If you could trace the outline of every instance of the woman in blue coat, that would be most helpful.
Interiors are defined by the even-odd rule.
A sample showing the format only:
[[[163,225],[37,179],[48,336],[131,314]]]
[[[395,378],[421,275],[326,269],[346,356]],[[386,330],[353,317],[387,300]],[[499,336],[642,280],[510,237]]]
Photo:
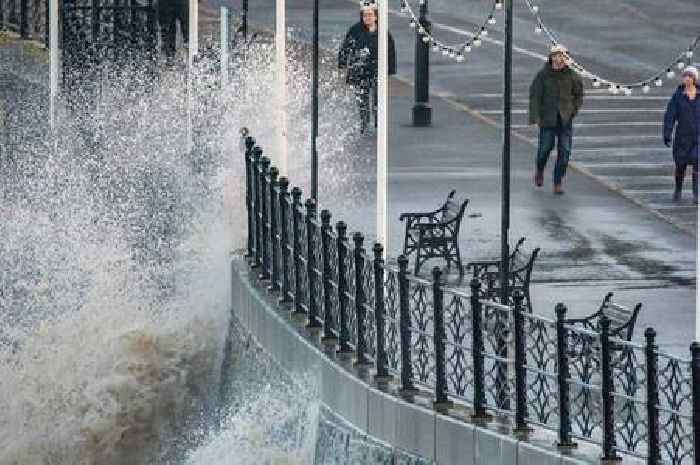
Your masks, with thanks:
[[[688,165],[693,167],[692,175],[694,203],[698,203],[698,153],[700,141],[700,85],[698,81],[698,69],[692,66],[687,66],[681,74],[682,83],[678,88],[669,102],[665,113],[663,135],[665,146],[670,147],[673,133],[673,156],[676,167],[675,174],[675,191],[673,195],[673,201],[680,201],[685,172]]]

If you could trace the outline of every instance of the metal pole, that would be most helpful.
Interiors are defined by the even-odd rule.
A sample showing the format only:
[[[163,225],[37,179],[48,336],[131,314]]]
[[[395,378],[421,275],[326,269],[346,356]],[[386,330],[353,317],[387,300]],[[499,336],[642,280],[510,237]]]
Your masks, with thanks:
[[[59,58],[58,43],[58,14],[58,0],[49,0],[49,49],[50,71],[50,122],[51,136],[55,147],[56,141],[55,134],[56,110],[56,98],[58,91],[58,62]]]
[[[242,1],[241,24],[241,32],[245,41],[247,40],[248,18],[247,20],[248,14],[248,0],[244,0]]]
[[[318,200],[318,157],[317,148],[318,126],[319,84],[319,0],[314,0],[313,9],[313,67],[312,90],[312,114],[311,137],[311,196],[314,200]]]
[[[414,92],[415,102],[413,108],[413,125],[422,127],[431,125],[432,110],[428,103],[429,101],[429,44],[423,41],[423,35],[419,34],[418,27],[416,32],[415,53],[415,71],[414,69],[415,81]],[[428,0],[426,0],[420,5],[419,16],[419,24],[428,34],[431,30],[431,23],[427,20],[428,8]]]
[[[229,46],[229,16],[228,8],[222,6],[220,10],[220,46],[221,50],[220,57],[221,87],[223,88],[228,85]]]
[[[275,33],[276,47],[277,81],[278,98],[277,105],[279,109],[278,120],[279,125],[278,136],[278,155],[279,159],[277,161],[281,174],[288,175],[287,132],[287,91],[286,87],[287,81],[286,63],[287,59],[286,52],[286,0],[276,0],[276,29]]]
[[[188,68],[188,94],[187,117],[187,148],[188,154],[191,154],[193,147],[193,137],[192,116],[194,101],[194,90],[192,85],[194,60],[198,52],[198,0],[189,0],[189,9],[188,13],[189,29]]]
[[[513,0],[505,0],[506,15],[505,26],[504,84],[503,142],[502,168],[501,245],[501,302],[506,305],[508,301],[509,250],[508,237],[510,214],[510,148],[512,81],[513,22]]]
[[[377,241],[383,244],[388,244],[388,225],[387,221],[388,197],[388,88],[388,0],[379,0],[378,37],[378,77],[377,156],[377,217],[376,221]],[[386,259],[386,248],[384,251]]]
[[[696,451],[700,451],[700,342],[695,341],[690,345],[691,357],[691,390],[692,408],[693,442],[695,454],[694,456],[696,465],[700,462],[700,454]]]

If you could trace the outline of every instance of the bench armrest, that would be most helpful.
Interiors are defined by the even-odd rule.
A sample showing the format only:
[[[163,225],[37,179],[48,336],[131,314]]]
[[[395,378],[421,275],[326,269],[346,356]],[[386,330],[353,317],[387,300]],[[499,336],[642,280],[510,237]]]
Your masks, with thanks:
[[[414,212],[402,213],[399,218],[400,222],[407,218],[413,218],[417,219],[424,218],[433,218],[442,211],[442,207],[436,210],[431,212]]]

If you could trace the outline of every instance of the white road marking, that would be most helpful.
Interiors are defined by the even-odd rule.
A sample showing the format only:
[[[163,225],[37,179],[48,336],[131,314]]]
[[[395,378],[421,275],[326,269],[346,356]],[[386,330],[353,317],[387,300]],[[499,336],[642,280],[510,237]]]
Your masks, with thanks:
[[[613,122],[585,123],[574,123],[575,128],[590,127],[601,127],[616,126],[627,127],[625,126],[633,127],[650,126],[661,127],[663,123],[659,122],[622,122],[617,121]],[[518,124],[519,125],[512,125],[512,128],[517,129],[531,129],[531,126]]]
[[[665,152],[670,149],[654,147],[623,147],[611,149],[610,147],[588,147],[584,148],[576,148],[575,150],[578,152],[601,152],[615,150],[616,153],[626,152],[628,153],[650,151],[654,151]]]
[[[669,100],[669,96],[660,96],[638,95],[627,96],[605,95],[587,95],[583,97],[586,100],[617,100],[621,101],[630,100],[660,100],[665,101]],[[474,93],[472,94],[468,94],[464,97],[471,98],[495,98],[502,99],[504,94],[498,93]],[[526,94],[515,94],[514,101],[528,101],[522,98]],[[605,90],[602,94],[609,91]],[[588,93],[588,88],[586,92]]]
[[[615,108],[613,109],[584,109],[580,110],[579,114],[613,113],[633,113],[638,112],[641,110],[638,108]],[[486,115],[489,114],[501,114],[504,112],[501,110],[485,110],[475,109],[473,110]],[[647,112],[659,113],[663,113],[666,111],[663,109],[645,109],[641,111]],[[511,111],[514,114],[527,114],[528,110],[524,109],[515,109]]]
[[[642,162],[624,163],[612,162],[614,163],[579,163],[588,169],[609,168],[652,168],[667,169],[671,170],[675,167],[672,163],[646,163]]]

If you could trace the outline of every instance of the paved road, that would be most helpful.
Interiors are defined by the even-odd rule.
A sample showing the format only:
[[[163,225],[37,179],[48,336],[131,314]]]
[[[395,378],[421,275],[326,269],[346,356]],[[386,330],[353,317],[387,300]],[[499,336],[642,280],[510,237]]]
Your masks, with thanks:
[[[527,236],[529,245],[544,248],[534,276],[533,301],[537,312],[551,315],[555,302],[562,300],[570,304],[572,313],[580,315],[593,311],[607,290],[613,290],[623,304],[645,303],[638,327],[650,325],[659,328],[661,344],[684,355],[693,336],[695,299],[695,239],[656,216],[651,210],[667,215],[676,225],[696,231],[697,210],[688,203],[676,207],[669,202],[672,185],[670,155],[660,142],[660,119],[673,86],[665,86],[646,95],[616,96],[589,87],[585,106],[577,124],[574,157],[580,169],[595,177],[571,173],[568,180],[569,194],[561,200],[531,185],[534,134],[525,127],[527,92],[532,76],[541,65],[546,49],[524,7],[516,7],[516,44],[520,50],[514,55],[514,87],[516,136],[513,147],[513,176],[512,236]],[[400,212],[434,208],[445,190],[456,188],[471,198],[469,213],[480,215],[466,220],[462,241],[463,254],[469,259],[499,255],[499,178],[502,56],[498,25],[481,48],[462,65],[432,54],[431,82],[435,115],[433,128],[416,129],[409,126],[412,101],[412,79],[413,40],[405,18],[395,14],[389,19],[397,45],[400,81],[392,81],[390,145],[390,218],[397,218]],[[572,45],[580,60],[611,79],[630,79],[651,73],[663,62],[687,45],[698,28],[689,17],[698,7],[691,1],[677,0],[662,8],[649,1],[638,2],[638,9],[615,2],[585,0],[573,6],[577,14],[565,17],[570,7],[554,6],[542,16],[555,27],[566,31],[561,40]],[[322,167],[321,200],[354,230],[373,231],[374,185],[373,139],[355,140],[352,170],[345,161]],[[454,0],[433,0],[435,32],[447,40],[458,41],[479,22],[488,2],[470,2],[471,7],[457,8]],[[321,1],[321,39],[324,47],[335,48],[358,11],[356,5],[347,0]],[[287,0],[287,18],[294,37],[308,40],[311,24],[309,0]],[[274,0],[260,0],[250,11],[251,23],[269,28],[274,25]],[[399,254],[403,236],[400,223],[393,222],[390,233],[391,255]],[[343,170],[346,182],[341,185],[324,184],[323,179],[337,179],[337,171]],[[239,7],[237,0],[208,0],[210,5]]]
[[[639,92],[632,96],[614,96],[604,89],[587,88],[588,96],[575,130],[573,165],[634,202],[647,208],[686,231],[697,234],[697,209],[690,201],[690,179],[685,180],[686,199],[680,204],[671,203],[673,165],[670,152],[661,142],[661,121],[666,102],[675,87],[675,81],[644,95]],[[676,0],[662,5],[646,0],[633,3],[593,0],[541,3],[540,15],[563,43],[568,44],[579,61],[602,76],[627,82],[649,77],[685,48],[700,31],[694,18],[700,15],[700,7],[692,0]],[[471,53],[466,63],[457,63],[438,55],[432,55],[431,88],[435,93],[460,103],[497,125],[502,117],[502,12],[482,46]],[[528,86],[533,75],[541,65],[546,51],[544,36],[535,34],[534,19],[523,0],[515,0],[514,110],[513,121],[517,135],[535,144],[536,132],[526,127]],[[467,39],[489,11],[491,2],[482,0],[466,4],[453,0],[431,0],[430,5],[435,35],[448,43],[460,43]],[[349,22],[354,20],[357,6],[348,0],[337,0],[332,2],[321,2],[321,37],[327,46],[336,46]],[[412,83],[413,39],[405,16],[398,15],[397,6],[392,3],[391,26],[397,45],[399,60],[399,77]],[[287,0],[288,23],[294,35],[308,39],[310,28],[310,2],[306,0]],[[250,19],[254,23],[270,26],[274,23],[274,0],[263,0],[250,7]],[[213,4],[240,7],[237,0],[211,0]]]

